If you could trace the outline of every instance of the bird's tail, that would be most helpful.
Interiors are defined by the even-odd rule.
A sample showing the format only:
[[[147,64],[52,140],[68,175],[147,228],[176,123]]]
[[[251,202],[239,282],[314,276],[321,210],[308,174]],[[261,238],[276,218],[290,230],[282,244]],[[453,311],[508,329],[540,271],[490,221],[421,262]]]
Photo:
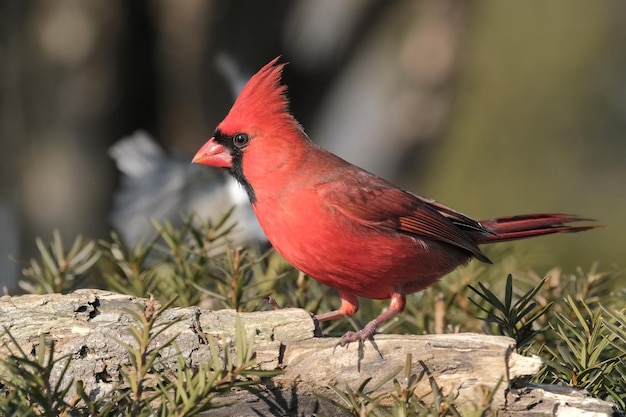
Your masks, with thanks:
[[[578,232],[596,228],[601,226],[595,225],[575,226],[569,225],[569,223],[586,221],[592,221],[575,215],[563,214],[530,214],[523,215],[503,217],[481,221],[480,224],[491,233],[481,233],[476,239],[478,244],[501,242],[522,239],[531,237],[564,232]]]

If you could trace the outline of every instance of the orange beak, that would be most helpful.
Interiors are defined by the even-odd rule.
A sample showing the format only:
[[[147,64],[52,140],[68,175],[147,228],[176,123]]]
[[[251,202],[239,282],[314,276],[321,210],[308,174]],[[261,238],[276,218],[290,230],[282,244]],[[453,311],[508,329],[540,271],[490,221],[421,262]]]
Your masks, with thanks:
[[[232,158],[228,149],[222,145],[216,142],[214,138],[211,138],[201,147],[192,159],[192,163],[201,164],[215,167],[228,168],[232,167]]]

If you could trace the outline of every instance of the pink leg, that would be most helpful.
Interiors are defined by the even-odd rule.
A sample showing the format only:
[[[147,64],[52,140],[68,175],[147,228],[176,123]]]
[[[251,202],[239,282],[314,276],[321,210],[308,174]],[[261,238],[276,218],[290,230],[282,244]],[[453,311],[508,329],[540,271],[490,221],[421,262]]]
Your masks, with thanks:
[[[381,323],[390,319],[404,310],[406,302],[406,296],[402,293],[398,292],[393,294],[391,297],[391,301],[389,309],[382,313],[377,317],[368,323],[364,328],[357,332],[348,332],[342,336],[338,344],[343,347],[350,343],[357,341],[364,341],[372,337]]]
[[[337,319],[339,318],[350,317],[354,315],[357,311],[359,306],[357,298],[353,295],[340,292],[341,304],[340,309],[316,315],[315,317],[319,322]]]

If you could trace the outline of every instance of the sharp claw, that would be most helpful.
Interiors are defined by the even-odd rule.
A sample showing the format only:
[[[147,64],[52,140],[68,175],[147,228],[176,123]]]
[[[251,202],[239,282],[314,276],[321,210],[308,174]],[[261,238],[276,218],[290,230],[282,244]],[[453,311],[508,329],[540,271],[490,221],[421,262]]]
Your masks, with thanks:
[[[357,332],[349,331],[343,335],[335,346],[333,350],[333,354],[334,352],[338,346],[343,347],[353,342],[359,341],[360,342],[364,340],[361,335],[361,331]]]
[[[343,347],[353,342],[359,341],[360,342],[364,340],[362,336],[362,331],[356,332],[350,331],[346,333],[345,333],[340,339],[337,345]]]
[[[351,343],[356,341],[363,342],[373,337],[375,333],[378,326],[378,322],[376,320],[372,320],[362,329],[357,332],[351,331],[348,332],[343,335],[335,347],[339,346],[344,347]]]

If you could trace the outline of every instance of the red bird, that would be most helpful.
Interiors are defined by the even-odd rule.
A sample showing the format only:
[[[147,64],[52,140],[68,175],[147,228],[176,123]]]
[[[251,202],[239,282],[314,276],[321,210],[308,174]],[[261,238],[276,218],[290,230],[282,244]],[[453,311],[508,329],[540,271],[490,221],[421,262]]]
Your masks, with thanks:
[[[246,191],[261,226],[272,245],[293,266],[317,280],[339,291],[342,306],[337,310],[317,315],[315,319],[322,321],[352,316],[358,309],[358,297],[373,299],[391,299],[390,308],[371,321],[360,331],[346,333],[338,343],[343,346],[351,342],[369,339],[381,323],[404,310],[407,295],[426,288],[454,269],[474,258],[491,263],[477,245],[518,239],[560,232],[574,232],[591,229],[595,226],[571,226],[566,223],[587,220],[573,215],[559,214],[532,214],[477,221],[439,203],[403,190],[312,143],[297,120],[290,114],[285,86],[280,83],[284,64],[277,64],[278,57],[266,65],[248,81],[225,118],[217,127],[213,136],[195,155],[192,162],[223,168],[240,182]]]

